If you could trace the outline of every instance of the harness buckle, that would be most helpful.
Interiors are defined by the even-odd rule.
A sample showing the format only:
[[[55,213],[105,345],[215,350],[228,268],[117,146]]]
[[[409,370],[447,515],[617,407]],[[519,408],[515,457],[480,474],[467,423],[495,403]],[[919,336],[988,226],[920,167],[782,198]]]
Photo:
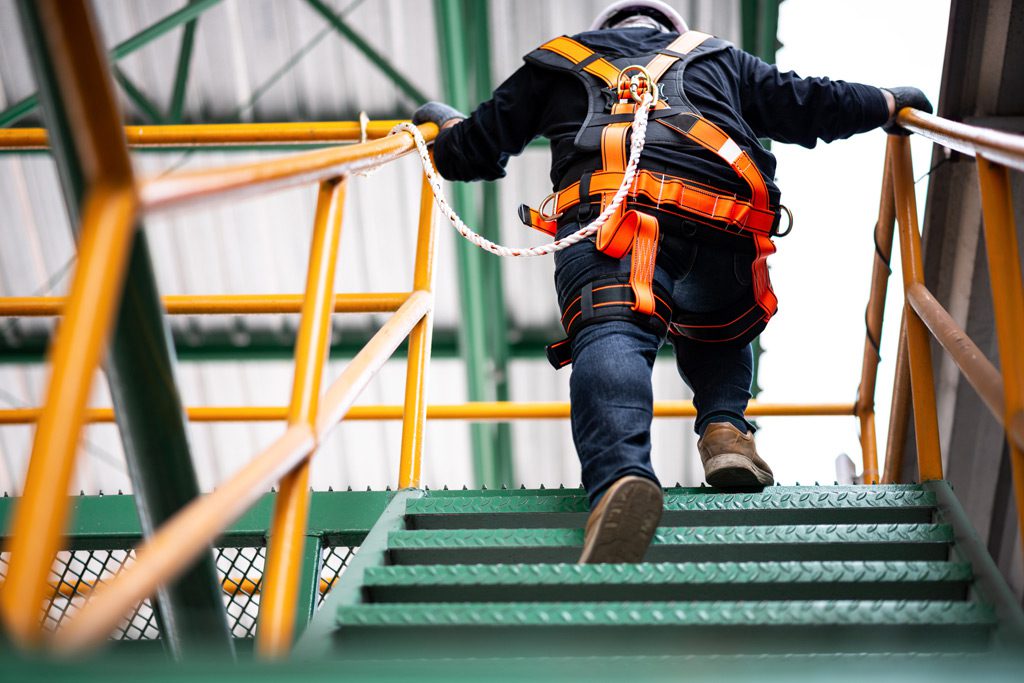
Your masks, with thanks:
[[[546,210],[550,202],[552,210],[557,211],[557,200],[559,192],[556,191],[550,194],[542,200],[537,209],[537,211],[541,218],[546,221],[554,221],[561,217],[565,212],[551,213],[550,215]]]
[[[644,66],[638,65],[630,65],[623,68],[619,73],[617,85],[617,94],[620,102],[627,102],[631,99],[638,104],[642,103],[643,96],[649,93],[654,86],[654,80]]]

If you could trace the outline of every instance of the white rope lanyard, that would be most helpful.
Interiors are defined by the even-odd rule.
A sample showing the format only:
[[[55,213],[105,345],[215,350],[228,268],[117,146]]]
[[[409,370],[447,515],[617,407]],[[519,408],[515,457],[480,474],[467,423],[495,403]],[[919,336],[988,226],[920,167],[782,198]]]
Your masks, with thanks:
[[[563,250],[595,234],[622,204],[634,180],[645,141],[649,110],[654,98],[648,92],[637,108],[633,123],[630,155],[621,184],[613,199],[593,222],[570,235],[546,244],[532,247],[509,247],[495,243],[481,236],[465,224],[448,202],[444,194],[441,181],[430,159],[427,144],[417,127],[410,123],[402,123],[395,126],[388,134],[394,134],[400,131],[409,132],[415,140],[425,173],[432,188],[437,205],[453,226],[464,238],[484,250],[500,256],[515,257],[544,256]]]

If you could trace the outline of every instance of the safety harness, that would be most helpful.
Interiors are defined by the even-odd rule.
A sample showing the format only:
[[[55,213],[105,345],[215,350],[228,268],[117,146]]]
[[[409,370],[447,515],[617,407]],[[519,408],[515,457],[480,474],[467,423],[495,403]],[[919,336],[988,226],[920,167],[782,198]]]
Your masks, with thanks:
[[[589,91],[590,111],[574,141],[580,151],[600,151],[601,167],[583,172],[579,180],[546,197],[537,211],[523,204],[519,211],[522,222],[549,235],[556,235],[559,218],[574,209],[580,223],[596,203],[604,210],[623,182],[631,123],[646,93],[657,99],[649,114],[647,142],[685,148],[689,141],[715,154],[745,182],[750,191],[748,200],[681,177],[643,170],[636,173],[626,198],[593,237],[597,249],[616,259],[631,253],[629,279],[612,277],[590,283],[563,311],[562,323],[568,337],[548,347],[548,358],[556,368],[571,363],[571,340],[584,326],[616,318],[637,321],[663,336],[668,332],[703,341],[746,343],[760,332],[777,310],[777,299],[770,284],[766,260],[776,250],[771,238],[779,216],[770,206],[766,182],[749,156],[722,130],[693,107],[683,91],[683,71],[695,58],[725,49],[730,44],[698,31],[688,31],[656,53],[644,67],[633,63],[633,58],[608,59],[570,37],[557,37],[526,56],[527,60],[545,67],[574,73]],[[726,231],[749,236],[754,243],[750,297],[716,313],[695,315],[671,311],[671,297],[653,282],[659,239],[659,221],[651,211],[681,216]]]

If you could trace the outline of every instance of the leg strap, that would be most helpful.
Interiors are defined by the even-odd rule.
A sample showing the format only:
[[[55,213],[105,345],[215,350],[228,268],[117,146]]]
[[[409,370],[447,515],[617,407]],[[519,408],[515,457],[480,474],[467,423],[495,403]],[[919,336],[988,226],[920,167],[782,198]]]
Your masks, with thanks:
[[[558,369],[572,363],[571,342],[581,329],[593,324],[616,320],[632,322],[662,337],[667,334],[672,315],[670,295],[656,282],[652,282],[651,293],[654,308],[652,314],[648,315],[641,312],[636,308],[637,299],[631,281],[631,275],[623,274],[599,279],[585,285],[578,296],[563,309],[561,321],[567,337],[546,347],[547,357],[552,366]]]

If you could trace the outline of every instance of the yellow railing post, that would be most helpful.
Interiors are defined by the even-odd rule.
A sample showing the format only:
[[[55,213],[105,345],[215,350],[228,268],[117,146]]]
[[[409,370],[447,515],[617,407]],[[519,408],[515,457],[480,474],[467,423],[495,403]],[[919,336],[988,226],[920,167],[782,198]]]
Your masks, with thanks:
[[[433,322],[433,309],[431,309],[413,330],[410,336],[407,369],[401,450],[398,483],[400,488],[419,487],[424,436],[426,425],[426,381],[431,352],[431,342]],[[436,250],[436,229],[434,225],[434,198],[430,183],[424,174],[421,190],[418,233],[413,290],[430,292],[433,297],[434,265]]]
[[[89,391],[103,352],[120,298],[127,259],[132,244],[137,206],[131,170],[112,87],[88,4],[80,0],[40,0],[36,8],[40,16],[48,55],[71,116],[73,138],[87,174],[88,189],[82,212],[77,266],[63,318],[50,352],[50,375],[44,407],[38,424],[23,493],[14,513],[8,574],[0,599],[0,613],[7,630],[16,642],[29,646],[40,639],[43,604],[48,591],[48,575],[62,539],[67,516],[69,488]]]
[[[1024,312],[1024,292],[1008,171],[1006,167],[994,164],[979,154],[977,165],[982,200],[984,233],[993,298],[993,305],[1004,391],[1004,422],[1010,454],[1020,533],[1024,539],[1024,451],[1009,434],[1015,425],[1019,425],[1024,411]]]
[[[929,331],[906,300],[904,308],[916,442],[918,454],[919,476],[922,481],[942,479],[942,465],[938,434],[936,404]],[[891,135],[888,140],[887,151],[892,157],[895,201],[898,221],[904,285],[906,291],[914,284],[925,284],[909,137]]]
[[[888,153],[885,158],[878,219],[874,233],[875,250],[868,303],[865,315],[866,332],[861,376],[856,405],[856,413],[860,422],[863,469],[863,482],[867,484],[878,483],[879,478],[875,416],[875,395],[885,303],[891,269],[889,265],[893,240],[895,213],[892,180],[892,165]]]
[[[345,187],[344,178],[320,183],[307,275],[306,293],[295,349],[295,368],[288,424],[315,426],[320,397],[320,390],[330,339],[336,264],[341,232]],[[308,516],[310,454],[282,479],[275,503],[266,564],[266,583],[262,592],[256,643],[258,654],[275,658],[284,655],[291,649],[295,627],[297,594],[302,566],[302,553]]]

